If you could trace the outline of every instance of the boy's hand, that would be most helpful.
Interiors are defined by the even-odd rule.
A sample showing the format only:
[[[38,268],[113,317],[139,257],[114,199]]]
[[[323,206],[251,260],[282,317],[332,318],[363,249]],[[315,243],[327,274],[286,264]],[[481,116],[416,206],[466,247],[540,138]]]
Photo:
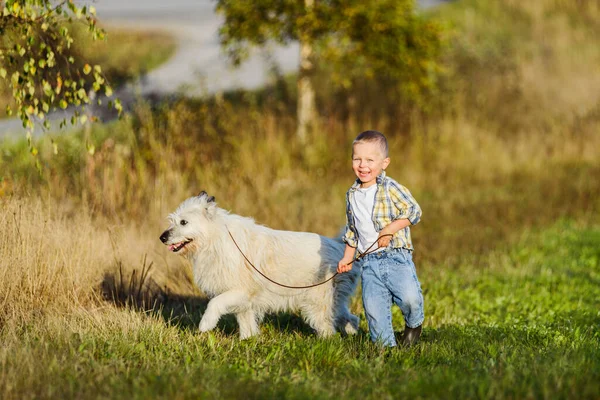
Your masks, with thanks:
[[[388,235],[392,232],[386,232],[386,230],[384,229],[380,231],[378,240],[377,240],[379,248],[384,248],[388,246],[391,241],[392,237],[391,235]],[[383,236],[386,235],[387,233],[387,236]]]
[[[352,268],[352,264],[350,264],[352,261],[352,259],[343,258],[339,261],[337,271],[339,273],[344,273],[350,271]]]
[[[411,225],[410,221],[407,219],[399,219],[392,222],[383,228],[379,233],[379,237],[377,241],[380,248],[383,248],[388,246],[392,239],[392,235],[399,231],[399,230]]]

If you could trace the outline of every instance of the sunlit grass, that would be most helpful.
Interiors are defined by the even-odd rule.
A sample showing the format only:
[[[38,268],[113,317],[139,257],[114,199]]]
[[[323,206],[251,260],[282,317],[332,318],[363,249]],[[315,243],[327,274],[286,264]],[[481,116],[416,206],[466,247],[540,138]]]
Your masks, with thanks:
[[[355,337],[320,340],[298,318],[282,315],[267,318],[260,337],[240,342],[234,321],[227,317],[212,334],[199,334],[196,327],[206,303],[194,302],[196,292],[159,304],[147,312],[115,307],[101,299],[97,281],[97,272],[111,263],[110,257],[132,260],[132,255],[108,249],[109,235],[103,227],[80,215],[63,221],[50,209],[33,205],[38,212],[20,217],[20,233],[12,234],[17,226],[12,218],[19,205],[4,202],[0,217],[8,233],[0,244],[3,302],[0,309],[2,349],[0,353],[0,388],[3,398],[55,397],[118,398],[179,397],[268,398],[348,398],[413,396],[440,397],[564,397],[593,398],[599,389],[598,361],[600,357],[599,307],[600,229],[563,221],[546,230],[525,235],[509,248],[501,247],[481,255],[476,266],[466,259],[453,269],[437,268],[420,269],[426,301],[426,321],[421,343],[413,348],[385,352],[370,343],[360,303],[354,303],[353,310],[361,315],[361,333]],[[143,234],[130,231],[118,237],[121,244],[137,241]],[[402,329],[402,316],[396,309],[393,315],[396,329]],[[37,231],[43,225],[53,226],[53,237]],[[20,239],[38,239],[34,246],[25,246]],[[51,285],[52,293],[41,291],[42,281]],[[45,267],[34,271],[25,266],[40,263]]]

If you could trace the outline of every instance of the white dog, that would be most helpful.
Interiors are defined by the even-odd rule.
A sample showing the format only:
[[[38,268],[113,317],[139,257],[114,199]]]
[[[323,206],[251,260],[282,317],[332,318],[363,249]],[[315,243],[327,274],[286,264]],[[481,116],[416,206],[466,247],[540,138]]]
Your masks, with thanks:
[[[232,214],[216,206],[215,199],[202,192],[199,196],[186,199],[169,218],[171,225],[159,238],[172,251],[186,256],[192,263],[195,282],[204,293],[212,297],[200,322],[199,329],[204,332],[214,329],[222,315],[232,313],[236,315],[242,340],[259,333],[258,325],[266,313],[282,311],[300,311],[308,323],[320,336],[329,336],[339,328],[349,334],[356,333],[359,319],[348,310],[348,302],[355,289],[358,276],[356,270],[338,276],[323,285],[305,289],[284,288],[267,280],[251,267],[244,256],[267,277],[279,283],[290,286],[306,286],[325,281],[333,275],[343,254],[344,245],[339,241],[312,233],[273,230],[256,224],[253,219]]]

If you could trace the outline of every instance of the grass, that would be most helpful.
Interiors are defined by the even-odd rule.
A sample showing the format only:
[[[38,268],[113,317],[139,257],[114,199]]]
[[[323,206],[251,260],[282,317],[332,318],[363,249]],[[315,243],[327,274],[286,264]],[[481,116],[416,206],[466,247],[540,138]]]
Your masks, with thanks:
[[[305,145],[294,139],[293,88],[282,82],[263,91],[152,106],[141,104],[123,120],[93,127],[91,132],[45,137],[35,144],[40,154],[32,156],[25,141],[4,141],[0,148],[0,356],[0,398],[201,398],[396,398],[402,396],[440,398],[597,398],[600,391],[600,218],[600,93],[597,7],[594,2],[541,1],[532,2],[464,0],[439,10],[456,32],[446,55],[447,72],[429,114],[401,108],[406,125],[394,123],[393,106],[380,99],[366,106],[360,91],[350,117],[339,95],[320,87],[321,134]],[[268,317],[259,338],[239,342],[235,320],[226,317],[212,334],[199,334],[196,328],[208,301],[194,286],[188,264],[167,252],[157,239],[166,224],[164,218],[184,199],[206,189],[223,208],[278,229],[304,230],[335,236],[344,224],[344,194],[353,179],[349,161],[350,142],[365,128],[381,129],[389,137],[392,161],[388,173],[410,189],[424,210],[423,221],[412,230],[419,276],[425,292],[426,320],[421,345],[385,353],[369,342],[358,294],[351,306],[361,317],[362,333],[352,338],[317,339],[297,315],[282,314]],[[403,329],[401,314],[394,310],[395,328]],[[35,168],[36,159],[44,165],[40,175]]]
[[[120,258],[132,256],[108,250],[110,234],[80,215],[55,222],[52,210],[33,204],[38,213],[22,217],[19,225],[12,221],[20,206],[15,202],[4,205],[0,218],[8,229],[20,228],[20,235],[2,235],[3,291],[11,302],[2,302],[1,361],[0,390],[3,398],[146,398],[150,397],[209,398],[310,398],[435,397],[595,398],[600,388],[600,315],[598,311],[600,304],[600,228],[562,221],[549,228],[524,235],[514,246],[497,248],[479,258],[476,266],[466,258],[456,269],[422,268],[420,274],[426,300],[426,321],[421,343],[413,348],[383,352],[367,340],[364,314],[361,319],[362,332],[356,337],[320,340],[296,317],[284,314],[267,319],[260,337],[242,342],[237,339],[237,327],[231,318],[226,318],[215,332],[200,335],[195,329],[206,304],[192,291],[181,297],[167,300],[145,312],[134,308],[116,308],[95,297],[91,277],[112,261],[110,253]],[[8,269],[7,262],[44,259],[35,277],[16,278],[24,273]],[[395,328],[402,329],[401,314],[394,310]],[[53,226],[54,236],[45,235],[40,226]],[[357,298],[353,304],[354,312],[363,313]],[[121,235],[121,244],[138,236]],[[51,296],[44,290],[61,288]]]

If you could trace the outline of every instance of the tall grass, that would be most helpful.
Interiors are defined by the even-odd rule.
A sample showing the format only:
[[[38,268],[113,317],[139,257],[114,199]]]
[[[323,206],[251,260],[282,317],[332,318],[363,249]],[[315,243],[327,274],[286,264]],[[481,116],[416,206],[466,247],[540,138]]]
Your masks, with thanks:
[[[45,164],[43,175],[39,176],[23,168],[31,163],[18,147],[6,148],[4,160],[9,172],[4,178],[16,193],[27,187],[45,197],[89,206],[91,210],[114,220],[137,220],[158,232],[164,217],[181,201],[204,190],[215,196],[221,206],[275,228],[312,231],[335,236],[344,224],[344,194],[354,179],[349,163],[351,139],[358,133],[334,126],[324,135],[303,146],[294,140],[291,120],[269,113],[226,103],[205,108],[179,104],[154,114],[145,106],[125,121],[96,129],[90,135],[95,144],[95,153],[89,154],[81,137],[57,137],[59,155],[52,155],[52,143],[38,145]],[[505,138],[464,118],[443,118],[414,128],[409,136],[386,131],[391,140],[391,165],[388,173],[411,190],[424,209],[423,223],[413,229],[419,256],[432,262],[440,262],[457,253],[477,253],[528,228],[545,225],[563,217],[592,218],[600,190],[598,156],[600,119],[589,118],[581,131],[570,121],[547,132],[533,131]]]

